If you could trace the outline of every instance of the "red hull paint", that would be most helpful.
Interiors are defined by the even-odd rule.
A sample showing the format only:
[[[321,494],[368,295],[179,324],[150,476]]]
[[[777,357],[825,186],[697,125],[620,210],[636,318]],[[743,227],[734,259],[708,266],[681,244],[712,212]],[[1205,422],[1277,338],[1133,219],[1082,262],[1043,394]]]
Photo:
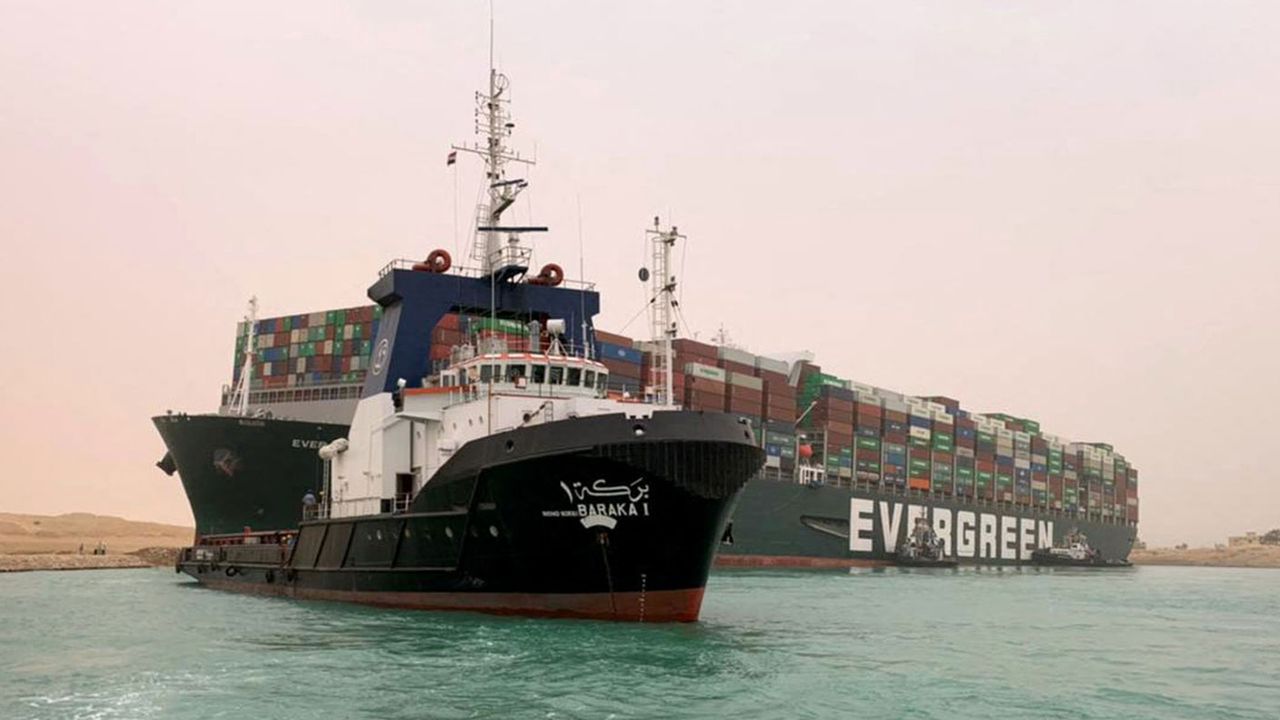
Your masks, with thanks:
[[[389,608],[473,611],[493,614],[550,617],[561,617],[640,622],[695,622],[698,618],[705,588],[640,592],[539,594],[527,593],[436,592],[428,593],[331,590],[293,587],[286,584],[270,584],[218,579],[199,579],[201,583],[215,589],[262,595],[290,597],[300,599],[348,602]]]
[[[715,562],[716,567],[769,567],[792,568],[818,568],[889,567],[895,563],[889,561],[859,559],[853,558],[832,558],[797,556],[735,555],[717,555]]]

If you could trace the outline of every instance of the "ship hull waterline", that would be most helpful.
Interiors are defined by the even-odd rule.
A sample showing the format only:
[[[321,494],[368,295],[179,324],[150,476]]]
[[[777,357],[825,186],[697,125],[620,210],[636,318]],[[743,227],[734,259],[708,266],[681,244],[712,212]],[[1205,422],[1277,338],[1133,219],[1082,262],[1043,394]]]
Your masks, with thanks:
[[[904,543],[917,515],[924,514],[945,544],[945,555],[963,565],[1033,565],[1033,550],[1062,544],[1072,529],[1087,535],[1090,545],[1110,562],[1127,559],[1137,535],[1133,525],[1053,512],[1046,509],[984,502],[968,498],[921,495],[868,487],[807,486],[786,480],[754,478],[737,499],[726,541],[722,543],[716,560],[717,567],[830,568],[886,567],[898,564],[897,548]]]

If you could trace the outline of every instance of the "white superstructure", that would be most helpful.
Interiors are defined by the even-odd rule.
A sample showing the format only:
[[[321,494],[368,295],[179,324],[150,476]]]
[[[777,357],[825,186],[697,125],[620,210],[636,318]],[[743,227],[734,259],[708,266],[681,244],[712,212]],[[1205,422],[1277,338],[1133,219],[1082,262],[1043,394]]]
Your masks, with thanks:
[[[321,456],[330,462],[325,511],[331,517],[351,517],[404,510],[415,495],[457,451],[473,440],[510,430],[577,417],[619,413],[631,418],[649,418],[655,410],[671,410],[675,407],[609,397],[605,390],[609,371],[598,361],[566,354],[505,352],[476,355],[443,371],[426,387],[370,396],[360,400],[348,437],[321,448]]]

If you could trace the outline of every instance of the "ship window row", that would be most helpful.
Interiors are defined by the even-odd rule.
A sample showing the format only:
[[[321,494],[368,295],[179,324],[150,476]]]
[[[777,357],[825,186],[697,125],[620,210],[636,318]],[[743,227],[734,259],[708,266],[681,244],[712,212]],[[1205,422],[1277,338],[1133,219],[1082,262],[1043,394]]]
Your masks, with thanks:
[[[312,388],[296,388],[276,390],[263,390],[250,392],[250,404],[265,404],[330,400],[359,398],[363,387],[356,385]]]
[[[555,365],[516,363],[479,364],[477,380],[479,383],[500,382],[516,383],[526,377],[531,384],[545,384],[561,386],[593,388],[601,392],[605,391],[607,382],[607,374],[588,369]],[[445,386],[467,385],[469,381],[468,368],[459,368],[457,373],[445,373],[442,379]],[[471,368],[472,372],[476,372],[476,368]]]

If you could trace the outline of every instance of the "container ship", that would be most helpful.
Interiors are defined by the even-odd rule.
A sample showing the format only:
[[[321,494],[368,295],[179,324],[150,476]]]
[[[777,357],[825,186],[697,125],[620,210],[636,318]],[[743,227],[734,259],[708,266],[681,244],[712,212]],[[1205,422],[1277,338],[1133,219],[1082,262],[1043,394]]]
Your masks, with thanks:
[[[1138,522],[1137,470],[1108,443],[1070,441],[1043,431],[1037,422],[1010,414],[973,412],[949,397],[908,395],[839,377],[806,359],[782,361],[728,346],[675,337],[669,251],[680,235],[654,226],[650,301],[651,338],[641,340],[592,328],[599,296],[585,290],[551,301],[545,292],[569,293],[560,267],[550,263],[534,274],[520,236],[547,228],[501,225],[499,216],[529,184],[506,175],[504,164],[526,162],[503,145],[510,132],[506,78],[491,70],[489,91],[477,93],[477,126],[485,142],[452,150],[479,155],[486,163],[487,204],[480,206],[472,256],[480,268],[452,270],[449,255],[437,250],[421,262],[388,265],[368,292],[373,304],[259,320],[255,303],[237,332],[232,377],[215,414],[167,413],[152,419],[168,449],[158,466],[181,479],[195,519],[197,544],[185,567],[206,582],[208,567],[230,552],[247,553],[238,538],[297,539],[299,550],[277,569],[272,558],[230,565],[257,590],[288,587],[326,597],[359,586],[360,598],[389,603],[467,589],[454,584],[480,570],[454,548],[431,547],[445,574],[399,586],[372,584],[349,564],[397,562],[397,551],[351,541],[352,526],[372,537],[406,543],[410,533],[497,532],[502,543],[476,538],[480,553],[507,563],[501,593],[535,595],[551,591],[511,565],[515,542],[537,525],[509,519],[515,535],[475,514],[496,502],[549,507],[559,492],[574,507],[592,508],[640,492],[612,474],[636,471],[684,480],[644,486],[670,499],[691,493],[711,504],[686,503],[665,518],[718,529],[718,561],[727,565],[853,566],[890,564],[921,517],[938,537],[943,555],[964,563],[1029,564],[1035,550],[1085,538],[1102,558],[1122,561],[1130,553]],[[483,491],[437,454],[429,472],[421,448],[409,440],[356,454],[407,453],[420,464],[380,472],[389,485],[358,497],[332,487],[333,472],[344,463],[334,443],[361,443],[416,412],[431,430],[452,412],[433,397],[403,395],[406,391],[483,386],[488,398],[518,397],[513,406],[541,397],[518,424],[481,435],[449,436],[460,459],[475,442],[481,466],[524,444],[505,434],[578,433],[569,418],[545,423],[538,418],[568,411],[583,429],[595,415],[631,417],[627,407],[638,402],[662,409],[634,427],[646,440],[623,443],[613,425],[582,435],[586,456],[616,461],[600,479],[573,476],[574,486],[542,483],[537,497],[502,488]],[[660,577],[685,593],[673,615],[687,620],[705,574],[700,540],[681,534],[694,563]],[[702,476],[654,462],[684,432],[706,437]],[[454,513],[467,527],[378,524],[382,512]],[[304,497],[333,512],[373,514],[337,527],[331,518],[306,518]],[[588,365],[552,364],[547,352],[562,335]],[[740,493],[737,475],[758,455],[761,463]],[[658,538],[656,520],[643,519],[635,537]],[[502,360],[468,365],[483,348],[496,349]],[[571,597],[600,591],[595,570],[593,583],[564,591]],[[632,554],[625,584],[636,585],[638,561]],[[304,578],[301,586],[270,583],[282,575]],[[738,428],[749,428],[750,451],[739,447]],[[568,333],[547,334],[551,320],[563,321]],[[577,389],[559,398],[569,371]],[[544,576],[566,579],[539,558]],[[568,452],[554,437],[535,441]],[[533,379],[534,367],[559,378]],[[460,366],[477,374],[459,380]],[[551,554],[581,552],[566,545]]]
[[[1138,517],[1138,470],[1108,443],[1071,441],[1044,431],[1036,421],[1007,414],[972,412],[950,397],[908,395],[840,377],[807,360],[782,361],[735,348],[682,338],[673,341],[673,396],[687,409],[724,413],[749,421],[766,464],[739,497],[718,552],[718,565],[835,567],[891,564],[916,517],[925,516],[943,541],[946,552],[965,563],[1030,564],[1033,550],[1054,545],[1079,532],[1107,559],[1125,560],[1136,536]],[[177,463],[200,532],[234,532],[246,527],[286,526],[300,521],[300,500],[320,474],[315,448],[344,435],[373,350],[373,343],[328,338],[372,337],[381,316],[376,307],[365,306],[266,319],[237,326],[233,378],[236,386],[247,376],[247,416],[236,416],[234,387],[223,387],[221,414],[199,417],[162,416],[155,419]],[[593,329],[592,355],[609,370],[606,393],[639,398],[654,392],[653,374],[661,356],[653,342]],[[430,332],[433,368],[446,367],[450,348],[483,336],[519,334],[519,322],[450,312]],[[243,502],[244,491],[230,492],[225,457],[236,457],[242,475],[261,467],[254,503]],[[288,462],[314,467],[313,474],[276,472]],[[244,354],[254,335],[267,339],[259,355]],[[198,424],[216,419],[235,437]]]

